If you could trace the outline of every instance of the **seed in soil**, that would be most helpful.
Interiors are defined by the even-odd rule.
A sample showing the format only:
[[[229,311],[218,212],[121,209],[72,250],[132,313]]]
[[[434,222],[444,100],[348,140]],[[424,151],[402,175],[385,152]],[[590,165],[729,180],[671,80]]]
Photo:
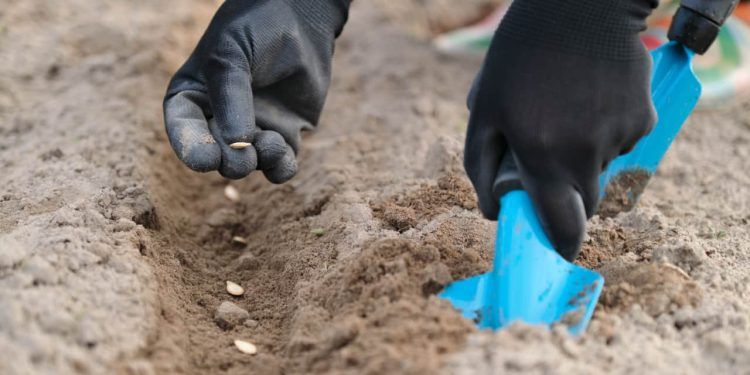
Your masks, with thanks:
[[[237,202],[239,201],[240,197],[238,190],[234,187],[230,185],[227,185],[224,190],[225,195],[230,201]]]
[[[243,288],[238,284],[231,281],[227,281],[226,284],[226,289],[229,294],[235,296],[242,296],[244,293],[244,288]]]
[[[235,345],[239,351],[246,354],[253,355],[257,353],[257,347],[253,344],[249,342],[242,340],[234,340]]]
[[[325,229],[321,228],[313,228],[310,233],[318,237],[319,237],[323,236],[326,232]]]
[[[232,149],[239,150],[245,149],[251,145],[251,143],[243,142],[236,142],[231,144],[230,145],[230,146]]]
[[[243,237],[238,236],[235,236],[232,238],[232,242],[237,244],[246,245],[248,244],[247,240]]]

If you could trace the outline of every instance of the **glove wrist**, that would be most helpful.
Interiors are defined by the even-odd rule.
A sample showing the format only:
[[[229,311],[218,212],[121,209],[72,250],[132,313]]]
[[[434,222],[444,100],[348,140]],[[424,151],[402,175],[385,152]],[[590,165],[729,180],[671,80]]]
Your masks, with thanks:
[[[644,48],[637,34],[646,29],[646,19],[658,4],[657,0],[515,0],[497,31],[497,37],[511,38],[533,45],[541,45],[568,53],[612,60],[629,60],[641,58],[644,54]]]

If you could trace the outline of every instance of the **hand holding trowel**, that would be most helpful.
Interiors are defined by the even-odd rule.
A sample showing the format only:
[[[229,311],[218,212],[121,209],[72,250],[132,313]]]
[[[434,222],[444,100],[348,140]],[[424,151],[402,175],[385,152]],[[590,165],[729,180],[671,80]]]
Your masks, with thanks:
[[[447,299],[467,317],[476,321],[480,328],[500,328],[518,320],[533,324],[565,323],[575,335],[584,331],[592,315],[604,282],[602,276],[595,272],[570,263],[555,250],[541,224],[531,198],[523,188],[513,157],[505,156],[493,186],[495,193],[501,196],[495,256],[491,272],[449,284],[440,296]],[[736,5],[736,1],[708,1],[686,0],[676,15],[669,35],[672,42],[654,51],[651,90],[652,99],[659,119],[653,130],[638,142],[631,151],[613,160],[599,178],[601,196],[610,195],[603,206],[612,213],[632,207],[700,97],[701,87],[692,70],[691,63],[694,52],[703,53],[715,38],[720,26]],[[583,201],[578,206],[579,215],[569,220],[585,220]]]

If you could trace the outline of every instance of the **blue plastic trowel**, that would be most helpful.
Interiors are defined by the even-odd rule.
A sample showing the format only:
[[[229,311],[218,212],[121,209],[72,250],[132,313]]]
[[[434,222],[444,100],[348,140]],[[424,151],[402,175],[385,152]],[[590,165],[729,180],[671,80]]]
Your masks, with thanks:
[[[603,277],[596,272],[568,262],[556,252],[543,230],[528,194],[522,190],[511,190],[501,197],[501,210],[499,216],[493,268],[487,273],[449,284],[439,296],[450,301],[465,317],[474,320],[480,328],[498,329],[517,321],[533,324],[549,325],[555,323],[565,324],[573,335],[582,333],[590,321],[604,283]],[[692,69],[693,52],[679,43],[671,42],[651,52],[654,62],[652,85],[652,96],[659,120],[652,132],[641,140],[631,152],[614,159],[600,177],[602,195],[613,195],[625,210],[633,206],[640,194],[700,97],[701,86]]]

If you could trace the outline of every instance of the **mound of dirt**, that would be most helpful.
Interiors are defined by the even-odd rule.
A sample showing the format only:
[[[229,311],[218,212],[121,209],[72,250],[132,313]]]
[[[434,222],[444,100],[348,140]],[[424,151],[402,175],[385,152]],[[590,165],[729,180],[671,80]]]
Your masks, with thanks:
[[[682,307],[698,305],[701,299],[701,290],[685,271],[668,263],[653,263],[628,265],[624,266],[613,262],[600,270],[609,285],[601,296],[600,305],[607,308],[620,309],[626,309],[636,304],[640,305],[646,313],[655,318],[662,314],[671,313]]]
[[[375,216],[382,220],[394,229],[403,232],[416,227],[418,223],[428,221],[438,215],[446,212],[453,206],[458,206],[468,210],[476,209],[477,205],[475,194],[470,184],[463,178],[453,175],[443,176],[438,181],[437,186],[424,185],[417,191],[403,196],[399,195],[390,198],[384,202],[373,204],[372,208]]]
[[[298,310],[291,322],[291,334],[286,355],[299,373],[322,373],[344,370],[375,374],[401,371],[405,368],[421,373],[435,369],[433,359],[444,353],[456,350],[462,343],[466,334],[472,330],[471,323],[457,316],[449,303],[431,297],[452,279],[450,269],[442,260],[444,256],[437,248],[406,240],[395,239],[377,241],[365,247],[361,255],[329,272],[321,282],[311,285],[308,298],[315,302]]]

